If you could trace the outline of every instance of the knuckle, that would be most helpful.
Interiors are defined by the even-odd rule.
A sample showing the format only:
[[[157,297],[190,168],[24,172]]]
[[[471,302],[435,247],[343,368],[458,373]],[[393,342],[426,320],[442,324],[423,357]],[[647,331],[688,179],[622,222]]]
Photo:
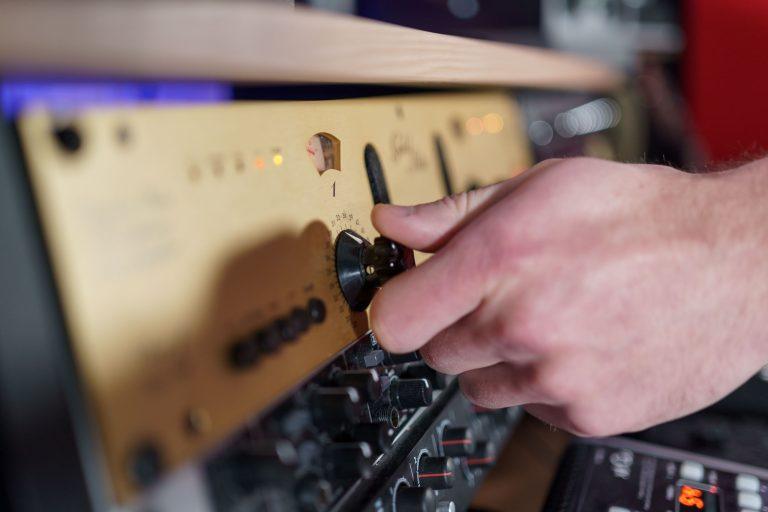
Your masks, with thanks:
[[[473,404],[489,408],[495,408],[497,407],[493,392],[489,383],[480,381],[462,374],[459,378],[459,384],[462,392],[467,399]]]
[[[544,339],[546,335],[541,323],[521,305],[512,305],[513,312],[498,315],[489,323],[487,335],[496,345],[505,359],[510,359],[522,352],[540,353],[545,346]]]
[[[471,204],[471,195],[468,191],[459,193],[444,197],[438,201],[445,209],[449,211],[457,217],[462,217],[470,210]]]
[[[586,393],[583,375],[572,365],[557,359],[554,359],[543,363],[537,367],[535,378],[536,386],[539,393],[546,398],[557,403],[562,404],[579,403]]]
[[[570,425],[569,430],[575,435],[582,437],[606,437],[617,433],[612,424],[610,418],[606,418],[596,410],[588,407],[572,407],[567,413],[568,421]]]
[[[459,372],[447,357],[443,354],[441,350],[432,343],[427,343],[420,351],[423,361],[430,367],[439,372],[449,375],[457,375]]]
[[[564,383],[562,378],[556,373],[552,372],[548,366],[538,367],[533,375],[531,385],[535,389],[537,394],[550,401],[561,402],[565,400],[568,393],[565,391],[569,388]]]

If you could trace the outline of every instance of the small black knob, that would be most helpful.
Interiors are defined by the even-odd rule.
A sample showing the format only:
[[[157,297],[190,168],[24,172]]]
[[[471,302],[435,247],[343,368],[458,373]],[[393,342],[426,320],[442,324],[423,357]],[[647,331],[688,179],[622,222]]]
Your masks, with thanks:
[[[244,338],[236,341],[231,346],[229,352],[229,360],[231,365],[237,369],[245,369],[251,367],[258,361],[260,354],[260,349],[253,336],[248,336]]]
[[[362,410],[362,406],[360,396],[357,390],[351,387],[344,387],[342,388],[320,388],[314,391],[311,401],[311,406],[312,414],[316,422],[327,426],[342,427],[348,425],[358,423]]]
[[[273,468],[277,465],[288,467],[293,467],[298,464],[299,456],[297,451],[292,442],[286,439],[267,439],[251,440],[249,439],[240,444],[239,448],[243,453],[258,459],[263,463]]]
[[[369,423],[357,425],[350,430],[351,437],[357,441],[366,442],[376,454],[387,450],[391,445],[393,436],[393,432],[387,423]]]
[[[232,473],[233,481],[244,488],[250,488],[255,485],[271,482],[280,482],[292,476],[299,461],[299,455],[294,445],[286,439],[246,439],[239,441],[236,450],[230,452],[226,459],[226,465]]]
[[[326,470],[333,478],[341,480],[347,480],[361,478],[368,478],[371,474],[371,465],[373,453],[369,445],[364,442],[352,442],[348,443],[334,443],[326,447],[323,452],[323,463]]]
[[[437,498],[434,490],[428,487],[408,487],[400,486],[395,496],[395,508],[396,512],[436,512],[437,506]]]
[[[339,235],[336,241],[336,267],[338,279],[343,295],[353,311],[364,311],[370,303],[377,289],[386,283],[389,279],[415,265],[413,251],[384,237],[377,237],[372,244],[352,230],[344,230]]]
[[[376,370],[370,369],[365,370],[355,370],[340,372],[335,377],[336,384],[343,387],[354,387],[364,400],[375,401],[382,395],[382,383]]]
[[[473,453],[475,449],[475,441],[471,429],[464,427],[447,427],[443,430],[440,442],[440,446],[447,457],[464,457]]]
[[[286,342],[296,341],[301,333],[300,327],[295,320],[294,320],[289,316],[280,318],[275,321],[275,325],[281,341]]]
[[[326,308],[325,304],[321,299],[317,298],[311,298],[308,302],[306,308],[313,323],[321,323],[325,320],[326,316]]]
[[[282,340],[282,335],[277,325],[272,324],[256,332],[254,336],[255,343],[261,352],[268,353],[274,352],[280,347]]]
[[[447,385],[447,375],[438,372],[425,364],[409,364],[406,368],[402,375],[408,378],[423,378],[428,380],[431,382],[433,389],[444,389]]]
[[[390,398],[394,406],[403,409],[408,409],[422,407],[432,404],[432,388],[430,382],[425,379],[397,379],[392,382],[390,386]]]
[[[466,461],[469,467],[474,468],[481,468],[490,466],[495,462],[497,453],[494,443],[487,441],[481,441],[476,443],[474,452],[469,455]]]
[[[297,307],[292,310],[288,318],[289,322],[291,322],[293,326],[300,334],[306,332],[310,327],[313,321],[308,310],[303,308],[299,308]]]
[[[430,487],[434,489],[447,489],[453,486],[455,478],[455,469],[453,459],[445,457],[435,457],[424,455],[419,459],[418,468],[418,484],[422,487]]]
[[[364,249],[363,254],[363,263],[366,275],[372,280],[375,286],[380,287],[390,279],[406,270],[415,266],[414,256],[413,251],[391,240],[384,237],[377,237],[372,245]]]
[[[422,360],[422,358],[419,352],[415,351],[416,352],[403,353],[405,354],[386,353],[384,361],[386,365],[390,366],[407,363],[418,362]]]

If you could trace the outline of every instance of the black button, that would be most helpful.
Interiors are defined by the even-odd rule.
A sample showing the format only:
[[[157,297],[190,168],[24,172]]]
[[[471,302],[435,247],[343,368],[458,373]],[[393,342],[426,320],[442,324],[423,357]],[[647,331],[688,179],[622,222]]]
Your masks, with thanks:
[[[247,368],[256,363],[259,357],[259,347],[256,341],[253,337],[248,337],[234,343],[231,347],[229,357],[230,355],[230,362],[235,368],[242,369]]]
[[[310,298],[307,304],[307,310],[311,319],[315,323],[321,323],[325,320],[326,316],[326,307],[324,303],[321,299],[317,298]]]
[[[278,332],[281,340],[287,342],[295,341],[299,336],[300,332],[296,324],[289,318],[284,318],[278,319],[275,323]]]
[[[302,308],[294,308],[291,312],[289,318],[289,322],[291,322],[293,327],[298,333],[302,333],[307,331],[310,326],[312,321],[308,311]]]
[[[259,331],[254,335],[260,351],[267,353],[275,352],[279,347],[282,339],[281,334],[276,325],[271,325]]]

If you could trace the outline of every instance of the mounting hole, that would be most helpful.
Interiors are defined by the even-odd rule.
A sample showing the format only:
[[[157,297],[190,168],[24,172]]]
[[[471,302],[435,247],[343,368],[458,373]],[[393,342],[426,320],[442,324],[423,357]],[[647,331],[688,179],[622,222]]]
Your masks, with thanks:
[[[62,150],[68,153],[75,153],[81,149],[83,141],[79,130],[74,124],[68,124],[54,127],[53,132],[54,138]]]

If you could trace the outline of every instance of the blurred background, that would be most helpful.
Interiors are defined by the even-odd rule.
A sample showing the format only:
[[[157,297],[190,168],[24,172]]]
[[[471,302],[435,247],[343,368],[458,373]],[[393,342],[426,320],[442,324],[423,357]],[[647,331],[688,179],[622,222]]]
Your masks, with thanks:
[[[589,55],[622,67],[634,78],[634,90],[639,96],[638,105],[647,118],[646,129],[640,136],[649,138],[645,160],[699,170],[715,168],[760,156],[768,145],[768,132],[762,128],[768,112],[768,97],[763,93],[768,70],[765,64],[766,34],[768,27],[768,3],[748,0],[544,0],[534,1],[476,0],[306,0],[295,2],[436,32],[499,41],[542,46]],[[550,141],[548,127],[538,124],[534,129],[540,147],[559,143],[556,129]],[[560,151],[544,148],[543,153]]]

